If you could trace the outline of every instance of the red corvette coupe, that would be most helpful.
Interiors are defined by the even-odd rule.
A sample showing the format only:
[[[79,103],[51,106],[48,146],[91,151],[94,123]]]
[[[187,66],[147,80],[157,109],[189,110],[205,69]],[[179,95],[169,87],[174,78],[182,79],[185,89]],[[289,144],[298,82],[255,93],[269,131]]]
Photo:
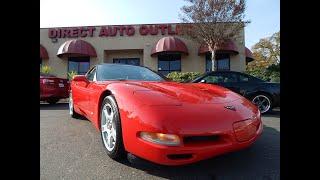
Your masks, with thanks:
[[[172,82],[145,67],[119,64],[101,64],[94,67],[84,76],[75,76],[71,83],[70,100],[69,104],[71,117],[82,115],[89,119],[101,133],[101,138],[107,154],[114,159],[118,159],[128,152],[138,157],[163,165],[179,165],[191,163],[221,154],[246,148],[256,141],[262,132],[263,126],[258,108],[243,97],[223,87],[196,83],[180,83]]]
[[[55,75],[42,74],[41,72],[40,77],[40,101],[45,101],[49,103],[49,104],[53,104],[57,103],[60,99],[67,98],[68,98],[69,94],[69,83],[67,79],[64,79],[53,76]]]

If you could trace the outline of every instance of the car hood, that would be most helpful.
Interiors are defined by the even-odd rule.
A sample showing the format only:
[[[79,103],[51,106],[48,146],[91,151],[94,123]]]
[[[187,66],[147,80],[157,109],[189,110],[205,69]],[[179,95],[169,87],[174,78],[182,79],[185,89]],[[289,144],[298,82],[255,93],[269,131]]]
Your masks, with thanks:
[[[278,82],[263,82],[266,84],[274,85],[278,85],[279,87],[280,83]]]
[[[140,100],[142,103],[150,105],[171,105],[194,104],[214,104],[231,102],[243,97],[223,87],[197,83],[187,83],[165,82],[126,82],[126,87],[132,89],[133,96]]]
[[[262,84],[265,86],[274,88],[279,89],[280,89],[280,83],[274,82],[263,82]]]

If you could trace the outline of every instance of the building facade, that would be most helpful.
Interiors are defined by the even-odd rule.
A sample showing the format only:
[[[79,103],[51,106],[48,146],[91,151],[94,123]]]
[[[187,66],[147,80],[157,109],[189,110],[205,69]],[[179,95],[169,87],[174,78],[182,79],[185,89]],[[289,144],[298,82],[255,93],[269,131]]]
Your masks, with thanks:
[[[79,27],[53,28],[40,28],[40,65],[49,65],[52,69],[52,73],[60,77],[66,78],[68,72],[74,71],[78,74],[83,74],[90,68],[99,63],[122,63],[146,66],[165,75],[173,71],[186,72],[205,72],[211,70],[211,55],[207,47],[182,36],[181,28],[182,24],[144,24],[140,25],[101,26]],[[218,70],[223,70],[244,71],[246,67],[246,61],[248,54],[244,43],[244,29],[237,40],[231,41],[220,47],[216,57]]]

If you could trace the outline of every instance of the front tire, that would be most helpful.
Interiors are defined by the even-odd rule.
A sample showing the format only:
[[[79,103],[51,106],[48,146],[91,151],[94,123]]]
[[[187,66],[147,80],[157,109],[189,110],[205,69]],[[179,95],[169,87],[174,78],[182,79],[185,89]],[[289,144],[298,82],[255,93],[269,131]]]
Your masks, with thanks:
[[[48,99],[47,102],[50,104],[55,104],[60,100],[56,98],[50,98],[52,99]]]
[[[114,97],[115,96],[110,95],[105,97],[100,108],[100,122],[101,136],[102,142],[107,153],[107,155],[113,159],[118,160],[123,158],[125,154],[122,137],[122,133],[120,116],[116,101]]]
[[[70,93],[69,96],[69,114],[72,118],[76,118],[80,117],[80,115],[74,111],[74,105],[72,95],[72,93]]]
[[[269,95],[264,94],[260,93],[262,94],[258,94],[254,96],[253,95],[252,102],[252,103],[256,105],[259,109],[262,115],[263,114],[269,112],[271,109],[272,111],[272,101]]]

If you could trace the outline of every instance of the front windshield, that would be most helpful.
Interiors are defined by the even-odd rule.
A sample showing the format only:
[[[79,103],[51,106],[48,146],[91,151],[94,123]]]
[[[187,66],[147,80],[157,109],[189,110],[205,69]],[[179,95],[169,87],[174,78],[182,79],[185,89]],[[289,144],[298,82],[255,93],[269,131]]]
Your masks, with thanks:
[[[139,66],[121,65],[115,65],[110,64],[106,65],[102,65],[98,68],[97,77],[97,81],[114,80],[131,80],[150,81],[164,81],[166,80],[156,73],[152,71],[147,68]]]

